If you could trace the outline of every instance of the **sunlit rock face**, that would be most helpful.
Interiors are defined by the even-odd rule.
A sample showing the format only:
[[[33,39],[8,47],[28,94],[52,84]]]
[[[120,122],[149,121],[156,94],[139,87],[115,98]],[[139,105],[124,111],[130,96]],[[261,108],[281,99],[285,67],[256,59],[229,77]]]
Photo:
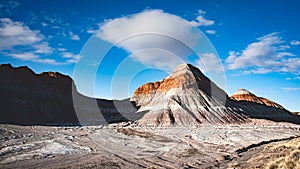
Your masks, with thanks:
[[[281,109],[285,109],[282,106],[272,101],[262,97],[258,97],[252,93],[248,91],[245,89],[240,89],[230,97],[232,98],[231,99],[239,101],[247,101],[256,103],[264,105]]]
[[[140,125],[153,126],[181,126],[198,125],[204,123],[242,123],[247,121],[247,118],[230,107],[231,101],[225,92],[218,87],[197,68],[189,64],[181,64],[166,78],[158,82],[148,83],[138,88],[131,99],[133,101],[140,107],[137,113],[148,111],[141,119],[136,122]]]
[[[268,99],[261,97],[259,97],[252,93],[244,89],[240,89],[230,97],[233,103],[235,101],[234,106],[241,110],[242,110],[243,115],[244,114],[252,119],[265,119],[277,122],[287,122],[291,123],[300,124],[300,117],[294,114],[287,110],[282,106]]]

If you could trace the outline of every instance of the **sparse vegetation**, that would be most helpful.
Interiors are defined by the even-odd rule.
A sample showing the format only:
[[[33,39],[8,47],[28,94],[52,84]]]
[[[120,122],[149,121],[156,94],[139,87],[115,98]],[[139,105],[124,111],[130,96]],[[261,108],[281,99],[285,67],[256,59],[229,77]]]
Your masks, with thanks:
[[[293,139],[293,140],[278,144],[274,145],[270,145],[265,148],[265,150],[271,151],[274,152],[278,152],[279,154],[269,162],[266,164],[267,168],[272,169],[282,168],[289,169],[300,168],[300,138],[296,138],[298,139]]]

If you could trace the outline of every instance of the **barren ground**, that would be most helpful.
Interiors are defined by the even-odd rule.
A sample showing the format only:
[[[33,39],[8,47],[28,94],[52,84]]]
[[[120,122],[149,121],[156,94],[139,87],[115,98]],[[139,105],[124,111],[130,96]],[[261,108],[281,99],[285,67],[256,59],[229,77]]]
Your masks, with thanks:
[[[114,168],[246,168],[255,167],[260,168],[281,166],[280,162],[287,160],[292,156],[299,163],[296,150],[300,148],[300,140],[296,138],[300,136],[300,126],[291,124],[259,122],[255,124],[233,125],[205,125],[197,127],[171,127],[167,128],[157,127],[139,127],[123,123],[106,126],[62,127],[30,126],[4,125],[0,125],[0,168]]]

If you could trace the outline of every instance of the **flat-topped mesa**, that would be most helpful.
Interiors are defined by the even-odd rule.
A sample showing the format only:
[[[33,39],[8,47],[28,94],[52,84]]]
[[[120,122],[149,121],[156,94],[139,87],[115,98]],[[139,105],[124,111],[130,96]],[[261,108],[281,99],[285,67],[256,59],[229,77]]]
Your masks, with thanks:
[[[144,112],[148,111],[137,123],[141,125],[160,126],[164,126],[177,125],[181,126],[192,125],[197,125],[203,123],[232,123],[236,122],[238,123],[246,121],[244,117],[225,106],[227,97],[226,93],[211,81],[197,68],[189,64],[180,64],[168,77],[158,82],[144,84],[136,90],[131,100],[135,102],[137,106],[140,106],[138,112]]]
[[[252,102],[260,104],[277,108],[282,109],[284,109],[284,107],[280,105],[279,104],[265,98],[261,97],[259,97],[250,92],[245,89],[240,89],[236,91],[230,98],[237,101],[245,101]]]

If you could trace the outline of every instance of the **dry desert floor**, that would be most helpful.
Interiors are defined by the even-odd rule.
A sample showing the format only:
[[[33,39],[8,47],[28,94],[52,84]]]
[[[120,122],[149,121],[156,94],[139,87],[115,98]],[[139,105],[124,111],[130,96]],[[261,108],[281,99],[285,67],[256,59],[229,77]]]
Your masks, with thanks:
[[[59,127],[41,126],[0,125],[0,169],[9,168],[13,169],[18,168],[105,168],[109,169],[120,168],[284,168],[300,168],[300,126],[286,123],[271,123],[260,122],[249,124],[224,125],[208,124],[196,127],[140,127],[125,123],[113,124],[106,126]]]

